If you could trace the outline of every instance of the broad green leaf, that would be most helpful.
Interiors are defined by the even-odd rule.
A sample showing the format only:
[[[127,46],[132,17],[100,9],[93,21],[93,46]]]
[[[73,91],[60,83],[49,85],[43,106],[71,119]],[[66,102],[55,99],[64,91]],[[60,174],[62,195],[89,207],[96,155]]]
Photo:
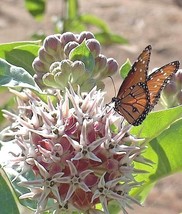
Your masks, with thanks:
[[[111,32],[103,32],[99,33],[96,33],[95,36],[96,38],[101,44],[108,45],[115,43],[116,44],[127,44],[128,42],[128,40],[119,35],[110,33]]]
[[[17,201],[18,201],[15,194],[12,189],[10,185],[7,177],[5,173],[1,168],[0,170],[0,207],[1,213],[3,210],[3,214],[20,214],[20,213],[17,206]]]
[[[9,52],[18,47],[32,45],[37,45],[39,48],[40,42],[41,41],[28,41],[24,42],[26,41],[22,41],[20,42],[16,42],[8,43],[0,44],[0,58],[7,59],[5,58],[7,53],[8,52]]]
[[[26,8],[33,17],[38,20],[41,20],[45,12],[46,4],[46,0],[25,0],[25,6]]]
[[[167,129],[163,132],[157,137],[152,140],[148,145],[148,147],[145,153],[144,152],[144,157],[145,157],[153,161],[155,164],[152,165],[152,167],[150,166],[137,163],[135,164],[136,168],[140,168],[140,169],[148,171],[149,173],[144,174],[140,174],[135,177],[139,182],[144,180],[144,184],[132,192],[132,195],[136,196],[141,202],[143,202],[148,194],[148,190],[150,190],[152,185],[153,185],[160,179],[176,172],[182,172],[182,157],[181,153],[182,149],[182,119],[175,121],[168,129]],[[158,128],[160,125],[159,123]]]
[[[152,140],[152,139],[161,134],[165,129],[169,128],[169,127],[173,122],[182,117],[182,106],[178,106],[178,107],[171,108],[166,110],[162,110],[150,113],[146,118],[143,123],[139,126],[133,127],[131,131],[131,134],[133,134],[137,136],[137,137],[144,138],[148,141]]]
[[[33,89],[37,91],[40,91],[39,87],[38,87],[33,78],[26,70],[20,67],[17,67],[8,63],[8,62],[3,59],[0,59],[0,86],[11,87],[22,87],[29,88]]]
[[[92,25],[97,27],[104,32],[108,32],[110,31],[108,25],[101,19],[96,16],[88,14],[82,14],[84,15],[80,15],[79,18],[80,22],[86,24]]]
[[[28,71],[29,73],[33,75],[35,72],[32,66],[32,63],[35,58],[37,55],[38,51],[40,47],[41,46],[31,44],[29,45],[25,45],[16,47],[10,51],[5,53],[5,59],[10,63],[14,65],[20,66],[21,67]]]
[[[71,52],[69,56],[69,59],[73,61],[80,60],[78,61],[82,61],[85,65],[85,67],[88,72],[92,72],[94,68],[95,63],[94,58],[91,52],[85,43],[85,41],[84,41],[72,51]]]
[[[68,11],[68,15],[67,19],[71,19],[71,20],[76,18],[78,15],[78,1],[76,0],[68,0],[67,3]]]
[[[123,79],[126,78],[126,77],[132,66],[130,61],[128,58],[125,63],[121,66],[120,71],[119,70],[120,75]]]

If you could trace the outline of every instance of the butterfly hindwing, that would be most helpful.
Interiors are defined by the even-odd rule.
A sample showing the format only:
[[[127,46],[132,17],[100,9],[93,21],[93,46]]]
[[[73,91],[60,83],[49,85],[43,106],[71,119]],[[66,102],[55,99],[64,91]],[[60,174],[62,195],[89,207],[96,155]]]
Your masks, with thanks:
[[[165,86],[170,80],[172,77],[174,73],[176,73],[179,68],[179,61],[175,61],[165,65],[158,69],[148,76],[147,81],[147,85],[150,95],[150,101],[151,109],[156,105],[160,97],[161,92],[162,90]]]
[[[113,98],[113,100],[115,103],[115,110],[125,118],[130,124],[135,125],[139,125],[145,118],[148,113],[150,105],[149,94],[149,92],[145,83],[138,83],[128,88],[127,88],[123,94],[123,97],[119,99],[120,98]]]

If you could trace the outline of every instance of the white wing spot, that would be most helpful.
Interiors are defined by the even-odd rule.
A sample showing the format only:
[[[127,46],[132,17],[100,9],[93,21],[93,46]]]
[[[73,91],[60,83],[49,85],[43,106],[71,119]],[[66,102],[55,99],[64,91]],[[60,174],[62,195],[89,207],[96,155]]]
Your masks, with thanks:
[[[145,64],[145,60],[141,62],[143,63],[141,64]]]
[[[168,74],[166,73],[162,74],[165,76]]]
[[[138,70],[141,72],[142,72],[142,69]]]

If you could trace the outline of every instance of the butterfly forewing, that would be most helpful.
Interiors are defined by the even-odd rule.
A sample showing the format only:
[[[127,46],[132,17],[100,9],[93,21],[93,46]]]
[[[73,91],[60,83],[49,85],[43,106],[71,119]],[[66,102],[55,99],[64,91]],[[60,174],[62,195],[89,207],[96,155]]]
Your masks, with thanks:
[[[138,83],[139,82],[144,82],[145,84],[147,77],[148,67],[150,59],[151,51],[151,45],[147,46],[139,56],[138,58],[133,65],[127,76],[124,80],[119,90],[118,94],[117,98],[118,97],[122,96],[122,93],[124,93],[125,89],[130,87]]]
[[[149,100],[149,93],[147,87],[145,83],[138,83],[128,88],[127,88],[123,94],[123,97],[119,98],[115,98],[115,110],[125,118],[130,124],[135,125],[139,125],[145,118],[148,113],[150,101]]]
[[[147,80],[147,84],[150,95],[150,101],[151,109],[155,106],[160,97],[161,92],[162,90],[165,86],[170,80],[172,77],[174,73],[176,73],[179,68],[179,64],[180,65],[179,61],[175,61],[165,65],[158,69],[148,76]]]

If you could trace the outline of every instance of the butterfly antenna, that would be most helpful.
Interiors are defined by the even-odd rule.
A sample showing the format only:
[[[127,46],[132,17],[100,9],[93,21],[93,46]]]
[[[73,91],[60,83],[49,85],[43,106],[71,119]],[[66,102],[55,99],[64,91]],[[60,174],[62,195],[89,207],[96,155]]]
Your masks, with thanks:
[[[111,79],[114,89],[114,93],[116,98],[116,89],[113,78],[111,76],[107,76]]]

